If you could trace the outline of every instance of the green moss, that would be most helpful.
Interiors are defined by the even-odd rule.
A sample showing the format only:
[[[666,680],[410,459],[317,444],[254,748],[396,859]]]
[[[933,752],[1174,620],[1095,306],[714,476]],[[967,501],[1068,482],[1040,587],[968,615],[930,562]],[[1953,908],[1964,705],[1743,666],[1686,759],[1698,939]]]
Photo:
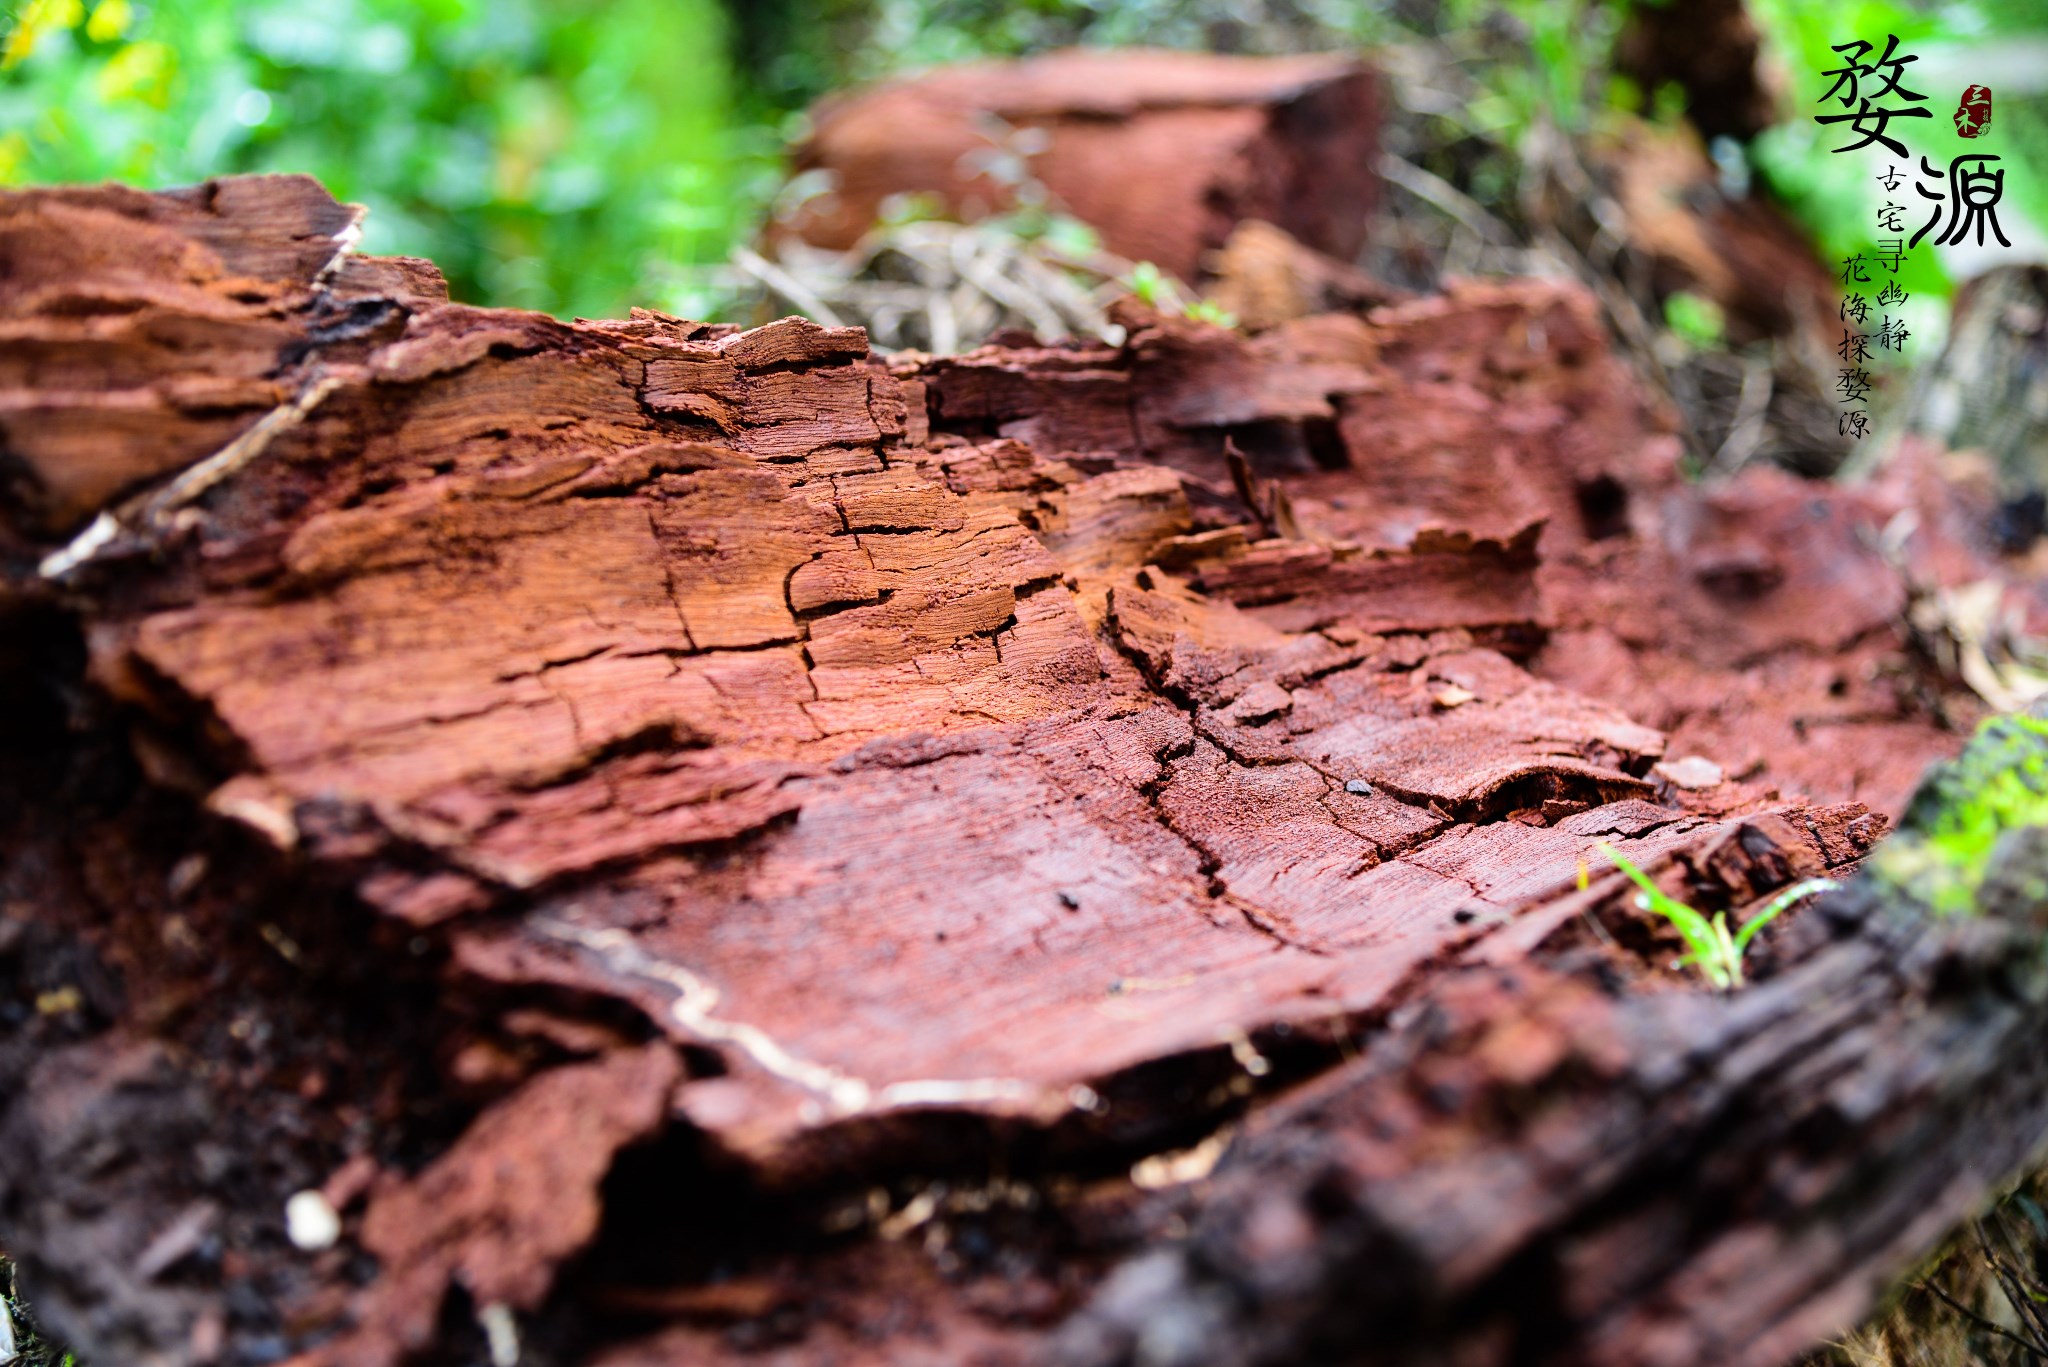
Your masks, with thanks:
[[[43,1338],[37,1331],[28,1307],[19,1300],[13,1263],[0,1252],[0,1312],[6,1316],[6,1324],[0,1327],[0,1351],[4,1351],[10,1336],[15,1356],[10,1359],[0,1358],[0,1367],[85,1367],[73,1353]]]
[[[1987,720],[1956,761],[1936,767],[1921,784],[1908,807],[1898,833],[1873,856],[1874,874],[1941,915],[1968,914],[1977,909],[1977,894],[1993,864],[1993,853],[2007,833],[2048,825],[2048,720],[2015,714]]]

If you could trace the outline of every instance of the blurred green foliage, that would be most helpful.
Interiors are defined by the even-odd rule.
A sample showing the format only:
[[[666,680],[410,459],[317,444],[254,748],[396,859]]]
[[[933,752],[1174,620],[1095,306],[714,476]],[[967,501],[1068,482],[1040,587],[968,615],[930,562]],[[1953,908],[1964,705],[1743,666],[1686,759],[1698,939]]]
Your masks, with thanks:
[[[1710,299],[1688,291],[1681,290],[1668,295],[1664,301],[1664,321],[1667,328],[1690,346],[1699,349],[1710,349],[1723,345],[1725,340],[1725,320],[1722,309]]]
[[[722,259],[772,191],[781,144],[777,131],[737,117],[724,7],[716,0],[396,0],[32,0],[16,9],[0,61],[0,183],[117,179],[156,188],[232,172],[293,169],[317,175],[338,196],[370,205],[366,250],[430,255],[447,273],[459,298],[597,315],[618,313],[628,301],[685,308],[673,267]]]
[[[1065,46],[1147,46],[1239,52],[1293,51],[1375,43],[1399,30],[1393,13],[1402,6],[1366,0],[745,0],[734,9],[743,34],[741,54],[765,89],[795,105],[846,82],[872,80],[908,68],[994,56],[1014,56]]]
[[[1527,59],[1487,63],[1486,93],[1481,96],[1476,113],[1509,145],[1539,118],[1572,132],[1586,129],[1598,109],[1613,102],[1616,93],[1608,89],[1607,63],[1629,7],[1618,0],[1447,0],[1440,26],[1447,32],[1481,33],[1502,15],[1514,22],[1513,43],[1526,50]]]

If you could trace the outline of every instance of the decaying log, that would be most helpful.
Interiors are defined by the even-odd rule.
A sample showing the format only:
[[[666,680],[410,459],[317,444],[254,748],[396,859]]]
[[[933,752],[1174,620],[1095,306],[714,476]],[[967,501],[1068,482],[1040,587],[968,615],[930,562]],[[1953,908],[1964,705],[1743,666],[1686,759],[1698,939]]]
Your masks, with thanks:
[[[1018,179],[1028,173],[1063,208],[1097,229],[1109,251],[1193,281],[1240,220],[1265,219],[1312,247],[1349,262],[1357,256],[1377,190],[1377,84],[1359,60],[1342,56],[1244,58],[1138,49],[1062,51],[1019,62],[962,65],[825,101],[814,111],[815,129],[796,154],[798,172],[827,174],[829,187],[800,208],[784,229],[813,244],[843,251],[872,228],[890,195],[935,194],[952,214],[972,220],[1014,207]]]
[[[0,1234],[53,1328],[105,1363],[703,1362],[1776,1362],[1838,1326],[2048,1134],[2029,915],[1938,923],[1875,883],[1779,918],[1750,957],[1755,987],[1721,998],[1668,968],[1673,942],[1597,849],[1607,841],[1703,908],[1745,911],[1795,879],[1858,869],[1925,761],[1957,750],[1892,632],[1906,589],[1879,533],[1916,507],[1919,562],[1958,582],[1997,565],[1943,519],[1935,480],[1851,490],[1760,471],[1720,490],[1690,485],[1578,289],[1509,281],[1243,335],[1130,307],[1127,342],[876,359],[862,334],[790,318],[747,332],[656,315],[579,323],[447,303],[430,268],[343,253],[351,216],[304,179],[222,181],[193,192],[31,191],[2,199],[11,469],[0,636],[22,704],[0,734]],[[341,1244],[284,1237],[293,1192],[341,1215]]]

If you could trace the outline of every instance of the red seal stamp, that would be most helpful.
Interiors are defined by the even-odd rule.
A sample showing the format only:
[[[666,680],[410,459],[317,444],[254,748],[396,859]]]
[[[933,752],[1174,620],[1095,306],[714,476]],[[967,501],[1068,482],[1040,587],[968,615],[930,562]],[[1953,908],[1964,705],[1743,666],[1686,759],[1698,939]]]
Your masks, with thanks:
[[[1991,125],[1993,108],[1993,94],[1988,86],[1973,84],[1966,87],[1954,116],[1956,133],[1961,137],[1971,139],[1987,136]]]

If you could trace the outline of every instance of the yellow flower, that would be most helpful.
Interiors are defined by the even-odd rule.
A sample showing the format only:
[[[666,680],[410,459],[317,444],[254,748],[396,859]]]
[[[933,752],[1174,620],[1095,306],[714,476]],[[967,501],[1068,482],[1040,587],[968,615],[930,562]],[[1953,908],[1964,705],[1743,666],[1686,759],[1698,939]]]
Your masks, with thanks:
[[[86,25],[87,36],[95,42],[111,42],[124,35],[132,19],[132,8],[127,0],[102,0],[94,9]]]
[[[31,0],[19,13],[15,26],[0,49],[0,69],[12,68],[28,57],[40,39],[50,33],[75,27],[84,18],[82,0]]]
[[[160,109],[168,105],[171,81],[175,71],[175,52],[166,44],[154,40],[129,44],[115,52],[95,77],[96,88],[102,99],[110,103],[126,99],[135,99]]]

